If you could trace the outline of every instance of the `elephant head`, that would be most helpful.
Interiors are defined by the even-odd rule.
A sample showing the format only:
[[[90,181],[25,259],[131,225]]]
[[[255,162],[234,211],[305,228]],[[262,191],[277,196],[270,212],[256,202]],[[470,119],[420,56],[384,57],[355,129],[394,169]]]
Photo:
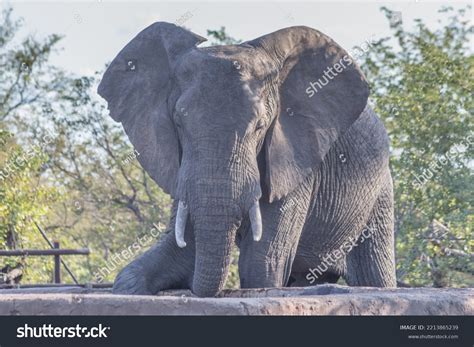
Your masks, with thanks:
[[[243,219],[250,218],[254,240],[259,241],[262,231],[259,202],[270,203],[284,197],[318,167],[334,141],[350,127],[364,109],[368,95],[368,86],[360,70],[343,49],[322,33],[308,27],[290,27],[238,45],[197,48],[204,39],[182,28],[158,21],[142,31],[122,49],[107,69],[97,91],[107,101],[111,116],[122,124],[130,140],[140,154],[138,158],[142,166],[163,190],[179,201],[175,231],[178,246],[185,247],[187,238],[195,237],[196,258],[192,289],[199,296],[213,296],[222,288],[228,269],[231,247],[235,234]],[[184,234],[187,223],[191,223],[195,235]],[[343,68],[333,71],[335,64],[342,64]],[[314,88],[319,78],[321,89]],[[321,86],[323,74],[327,83]]]

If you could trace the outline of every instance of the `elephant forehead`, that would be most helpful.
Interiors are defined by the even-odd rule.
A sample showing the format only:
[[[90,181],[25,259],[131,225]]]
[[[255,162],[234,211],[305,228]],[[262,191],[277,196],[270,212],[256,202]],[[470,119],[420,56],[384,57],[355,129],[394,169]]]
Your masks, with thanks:
[[[217,59],[234,61],[250,64],[253,48],[248,46],[236,45],[230,45],[226,46],[215,46],[199,48],[199,51],[202,52],[206,56]]]
[[[193,52],[182,62],[176,72],[176,76],[181,92],[180,99],[187,104],[192,103],[202,103],[209,107],[217,106],[221,109],[229,107],[238,108],[241,106],[250,106],[259,102],[263,84],[259,79],[255,78],[252,72],[246,68],[244,60],[235,60],[234,57],[239,56],[247,58],[245,55],[222,55],[207,54],[207,52]]]
[[[181,62],[175,71],[176,78],[185,89],[191,85],[196,83],[201,85],[200,87],[204,88],[221,85],[225,82],[227,84],[238,81],[238,72],[232,67],[232,62],[195,51],[187,55]]]
[[[191,79],[199,75],[204,80],[208,77],[223,82],[230,82],[240,80],[247,82],[250,80],[262,80],[267,70],[268,63],[260,56],[258,51],[248,46],[236,45],[228,46],[216,46],[200,48],[193,51],[182,62],[178,70],[179,77]]]

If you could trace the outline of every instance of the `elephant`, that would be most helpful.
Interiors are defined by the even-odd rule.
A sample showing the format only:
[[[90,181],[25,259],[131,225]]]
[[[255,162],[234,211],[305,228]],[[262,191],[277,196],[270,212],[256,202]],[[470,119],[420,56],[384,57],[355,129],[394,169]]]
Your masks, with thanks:
[[[130,141],[139,153],[138,160],[150,176],[173,200],[169,226],[159,241],[121,270],[114,281],[113,292],[120,294],[152,295],[167,289],[189,289],[197,297],[214,297],[222,291],[227,276],[234,242],[240,249],[238,264],[241,288],[303,286],[336,281],[341,277],[351,286],[396,287],[394,245],[393,188],[389,164],[389,138],[384,125],[368,103],[369,85],[358,65],[341,46],[320,31],[304,26],[288,27],[241,44],[199,47],[204,38],[176,25],[164,22],[156,22],[143,30],[124,47],[108,66],[98,87],[98,94],[107,101],[110,116],[122,125]],[[337,259],[327,261],[327,254],[337,254]],[[310,278],[316,267],[322,276]],[[370,236],[362,235],[364,230],[371,230]]]

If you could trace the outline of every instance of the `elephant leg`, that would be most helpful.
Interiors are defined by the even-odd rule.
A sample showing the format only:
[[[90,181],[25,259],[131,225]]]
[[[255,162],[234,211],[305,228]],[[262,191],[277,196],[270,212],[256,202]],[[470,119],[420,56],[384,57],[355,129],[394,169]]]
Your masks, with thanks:
[[[301,232],[306,218],[311,199],[311,189],[306,185],[297,189],[287,197],[271,204],[261,202],[261,207],[263,231],[261,240],[257,242],[253,240],[251,231],[247,230],[240,241],[239,274],[242,288],[279,287],[287,285]]]
[[[176,203],[173,208],[173,213],[167,233],[153,246],[129,264],[118,274],[113,287],[113,292],[120,294],[129,294],[146,295],[155,294],[161,290],[172,289],[182,289],[191,287],[195,261],[195,250],[194,237],[192,229],[189,225],[186,227],[185,238],[187,245],[185,248],[179,248],[176,243],[174,229],[176,210]]]
[[[367,224],[358,240],[357,245],[347,256],[347,272],[345,278],[348,284],[352,286],[396,287],[394,243],[393,191],[390,178],[390,185],[383,188],[375,203]]]

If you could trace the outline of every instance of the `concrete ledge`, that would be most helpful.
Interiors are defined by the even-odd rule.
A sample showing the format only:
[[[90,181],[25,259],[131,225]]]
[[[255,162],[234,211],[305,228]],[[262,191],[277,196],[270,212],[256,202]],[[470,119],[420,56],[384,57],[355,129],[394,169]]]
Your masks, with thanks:
[[[474,315],[474,289],[397,288],[393,289],[350,287],[335,285],[321,285],[312,287],[298,288],[278,288],[224,291],[219,298],[196,298],[188,291],[171,291],[163,292],[156,296],[131,296],[113,295],[107,290],[94,290],[76,287],[67,288],[13,289],[0,290],[0,315]]]

